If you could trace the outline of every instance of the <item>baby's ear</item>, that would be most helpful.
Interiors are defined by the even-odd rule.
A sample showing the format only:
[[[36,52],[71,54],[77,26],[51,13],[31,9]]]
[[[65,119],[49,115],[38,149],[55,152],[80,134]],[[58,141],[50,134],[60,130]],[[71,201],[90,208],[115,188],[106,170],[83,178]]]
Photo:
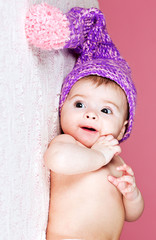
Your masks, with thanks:
[[[118,141],[120,141],[123,137],[126,130],[126,126],[128,122],[128,120],[126,120],[123,124],[123,125],[119,134],[117,138]]]

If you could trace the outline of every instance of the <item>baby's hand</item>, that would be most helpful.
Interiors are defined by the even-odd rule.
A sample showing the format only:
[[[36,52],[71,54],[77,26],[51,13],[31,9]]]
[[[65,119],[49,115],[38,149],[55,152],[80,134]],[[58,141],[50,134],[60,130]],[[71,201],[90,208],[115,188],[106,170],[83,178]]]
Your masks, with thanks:
[[[124,165],[117,167],[118,172],[119,171],[123,171],[123,176],[118,178],[112,176],[108,176],[108,178],[109,182],[110,182],[117,187],[118,190],[123,194],[126,199],[130,200],[134,200],[138,195],[138,190],[136,186],[134,174],[131,168],[125,164]]]
[[[121,153],[121,148],[120,148],[118,140],[116,139],[111,135],[106,135],[108,136],[103,136],[99,138],[96,142],[91,148],[102,153],[104,157],[106,162],[105,161],[105,165],[110,162],[114,155],[119,155],[117,154]]]

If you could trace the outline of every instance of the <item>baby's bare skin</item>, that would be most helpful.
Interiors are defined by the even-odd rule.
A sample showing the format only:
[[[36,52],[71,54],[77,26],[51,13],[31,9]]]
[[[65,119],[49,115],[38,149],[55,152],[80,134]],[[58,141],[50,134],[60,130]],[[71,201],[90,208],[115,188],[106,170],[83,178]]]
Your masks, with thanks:
[[[118,240],[120,236],[125,218],[124,208],[121,194],[107,179],[108,175],[119,177],[123,174],[117,171],[116,167],[121,165],[122,163],[119,156],[116,156],[110,163],[98,170],[85,174],[71,175],[67,175],[51,173],[51,195],[48,226],[47,229],[47,240],[75,239],[96,240]]]
[[[132,169],[124,163],[124,162],[119,156],[121,149],[118,142],[123,138],[127,123],[127,101],[126,97],[120,88],[115,88],[111,85],[102,84],[95,87],[89,76],[88,80],[84,79],[79,80],[72,88],[61,110],[61,116],[60,120],[62,131],[65,133],[59,135],[53,139],[44,156],[46,165],[51,171],[51,192],[49,218],[47,232],[47,240],[75,239],[92,240],[119,240],[124,221],[134,221],[140,216],[143,210],[143,199],[140,192],[135,183],[135,178]]]

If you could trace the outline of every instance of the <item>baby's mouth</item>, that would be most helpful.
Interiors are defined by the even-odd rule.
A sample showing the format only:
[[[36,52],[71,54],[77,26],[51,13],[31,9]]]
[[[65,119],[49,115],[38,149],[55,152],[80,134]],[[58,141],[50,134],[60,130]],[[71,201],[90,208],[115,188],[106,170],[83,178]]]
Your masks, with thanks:
[[[90,132],[96,132],[98,131],[94,128],[90,127],[81,127],[82,129]]]

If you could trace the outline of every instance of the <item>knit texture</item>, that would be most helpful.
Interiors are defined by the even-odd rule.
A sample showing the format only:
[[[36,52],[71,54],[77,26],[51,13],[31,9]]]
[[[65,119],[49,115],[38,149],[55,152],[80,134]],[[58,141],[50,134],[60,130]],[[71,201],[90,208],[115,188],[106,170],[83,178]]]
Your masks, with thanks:
[[[67,20],[66,16],[62,14],[62,12],[57,8],[52,6],[45,3],[41,3],[43,4],[38,4],[31,7],[31,10],[28,11],[26,18],[25,24],[25,28],[26,36],[29,42],[37,47],[47,50],[54,49],[62,49],[65,44],[65,43],[69,38],[70,31],[68,26],[69,22]],[[59,26],[58,24],[59,21]]]
[[[63,104],[66,99],[69,92],[73,85],[81,78],[90,75],[96,75],[108,78],[116,82],[124,91],[127,97],[128,102],[129,106],[129,117],[128,126],[124,135],[122,141],[128,138],[131,132],[134,119],[135,110],[136,104],[136,90],[133,82],[131,78],[131,71],[127,63],[121,56],[115,45],[113,43],[107,31],[105,19],[103,13],[99,9],[93,8],[87,9],[75,7],[69,11],[66,15],[69,22],[70,30],[70,40],[66,43],[65,48],[71,48],[76,53],[78,57],[75,65],[72,71],[68,75],[65,79],[62,88],[60,100],[60,113]]]
[[[108,34],[106,27],[106,22],[103,14],[98,8],[89,8],[89,9],[78,7],[73,7],[70,11],[63,15],[59,10],[46,4],[42,4],[34,7],[34,9],[27,16],[26,27],[26,35],[30,43],[43,49],[52,49],[65,48],[72,49],[77,55],[77,60],[73,69],[65,79],[62,88],[60,100],[60,105],[59,109],[61,114],[61,109],[73,85],[81,78],[90,75],[96,75],[108,78],[116,82],[125,92],[129,106],[129,119],[126,131],[121,141],[127,139],[131,134],[134,118],[136,103],[136,90],[133,82],[131,78],[131,71],[126,61],[122,57]]]
[[[136,90],[133,82],[131,78],[131,71],[126,61],[122,57],[107,32],[105,19],[103,14],[98,8],[89,8],[89,9],[78,7],[73,8],[63,16],[59,10],[43,3],[39,8],[36,7],[33,12],[33,18],[31,15],[27,17],[26,28],[26,32],[29,42],[42,49],[63,48],[73,49],[73,50],[77,55],[77,60],[73,69],[65,79],[62,89],[60,100],[60,113],[63,104],[70,90],[75,83],[77,81],[81,78],[90,75],[96,75],[108,78],[116,82],[125,92],[129,106],[129,119],[127,128],[122,140],[122,141],[128,138],[131,132],[134,119],[136,103]],[[44,16],[39,18],[38,10]],[[36,32],[32,34],[34,28]]]

